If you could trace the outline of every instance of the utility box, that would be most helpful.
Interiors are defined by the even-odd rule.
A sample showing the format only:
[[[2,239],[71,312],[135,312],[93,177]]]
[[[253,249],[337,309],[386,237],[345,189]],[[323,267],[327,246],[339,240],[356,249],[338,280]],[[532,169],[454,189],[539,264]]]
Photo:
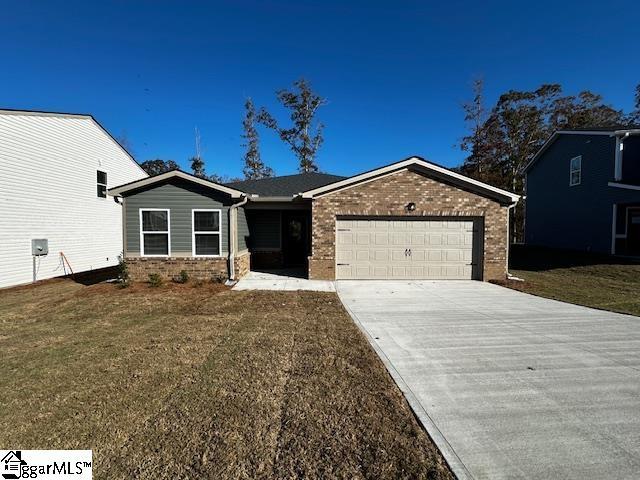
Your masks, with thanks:
[[[32,256],[42,256],[48,254],[48,239],[32,239],[31,244],[32,242]]]

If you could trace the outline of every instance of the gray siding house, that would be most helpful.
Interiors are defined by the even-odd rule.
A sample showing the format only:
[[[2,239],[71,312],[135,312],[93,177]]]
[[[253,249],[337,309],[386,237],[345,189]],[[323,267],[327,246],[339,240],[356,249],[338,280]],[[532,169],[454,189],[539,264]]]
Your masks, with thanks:
[[[470,279],[485,280],[505,278],[507,262],[507,233],[510,209],[518,201],[519,196],[472,179],[417,157],[410,158],[347,178],[323,173],[308,173],[232,183],[221,185],[177,170],[115,187],[108,192],[123,204],[123,233],[124,255],[133,280],[146,280],[152,272],[171,279],[186,270],[193,278],[240,278],[252,269],[298,268],[311,279]]]
[[[558,131],[549,139],[525,169],[526,182],[525,242],[531,245],[619,255],[640,255],[640,129],[591,129],[587,130]]]

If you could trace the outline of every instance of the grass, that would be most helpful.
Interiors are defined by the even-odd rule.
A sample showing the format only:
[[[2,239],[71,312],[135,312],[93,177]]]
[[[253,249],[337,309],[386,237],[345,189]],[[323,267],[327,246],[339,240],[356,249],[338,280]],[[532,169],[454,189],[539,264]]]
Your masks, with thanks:
[[[631,314],[640,316],[640,263],[614,257],[583,254],[573,252],[517,247],[512,250],[511,274],[526,280],[522,282],[508,281],[503,285],[519,290],[541,296],[576,304],[617,312]]]
[[[168,284],[153,289],[141,284],[124,290],[108,284],[82,286],[66,279],[35,286],[0,291],[0,379],[0,444],[6,448],[93,449],[95,478],[408,478],[449,479],[453,477],[436,448],[414,418],[403,397],[368,344],[333,293],[297,292],[234,292],[221,285]]]

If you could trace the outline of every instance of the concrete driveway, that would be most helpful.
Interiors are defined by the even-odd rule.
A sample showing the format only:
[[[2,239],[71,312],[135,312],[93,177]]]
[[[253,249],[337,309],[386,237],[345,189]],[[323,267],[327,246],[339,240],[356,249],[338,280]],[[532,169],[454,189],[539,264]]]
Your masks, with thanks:
[[[532,296],[485,283],[460,281],[415,282],[339,281],[336,287],[341,300],[367,335],[418,416],[438,445],[459,478],[620,479],[640,479],[640,318],[596,310]]]

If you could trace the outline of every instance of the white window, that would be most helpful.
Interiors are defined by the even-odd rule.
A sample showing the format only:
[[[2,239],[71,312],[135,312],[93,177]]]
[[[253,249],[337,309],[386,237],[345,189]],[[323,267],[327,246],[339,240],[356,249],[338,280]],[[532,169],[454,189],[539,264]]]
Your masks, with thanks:
[[[195,256],[217,257],[221,255],[221,210],[210,210],[198,209],[192,211],[192,255]]]
[[[107,194],[107,173],[103,171],[97,170],[97,196],[100,198],[106,198]]]
[[[574,157],[570,160],[570,186],[580,185],[581,181],[581,163],[582,157],[578,156]]]
[[[140,209],[140,234],[141,256],[170,256],[170,217],[168,209]]]

